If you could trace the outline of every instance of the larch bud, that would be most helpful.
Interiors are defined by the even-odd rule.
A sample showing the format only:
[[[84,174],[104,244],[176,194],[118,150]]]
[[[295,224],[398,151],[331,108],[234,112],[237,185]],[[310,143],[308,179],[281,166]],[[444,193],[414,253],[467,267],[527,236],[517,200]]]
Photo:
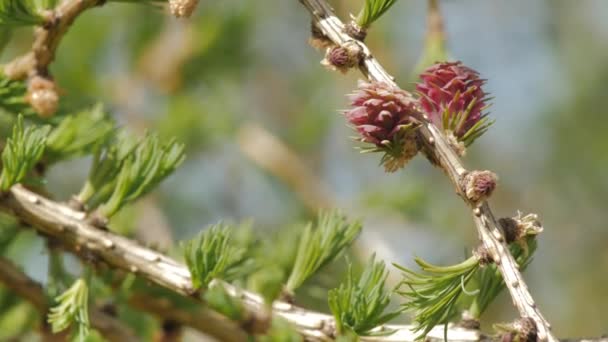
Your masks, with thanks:
[[[412,158],[416,155],[419,149],[416,139],[415,129],[421,121],[421,114],[417,111],[415,102],[410,93],[385,83],[376,82],[368,83],[360,80],[358,90],[350,97],[352,108],[344,113],[348,121],[361,136],[361,141],[374,145],[367,151],[385,152],[382,163],[387,171],[392,172],[402,167]]]
[[[197,5],[199,0],[170,0],[169,3],[170,10],[173,15],[178,18],[185,17],[190,17],[194,11]]]
[[[497,178],[496,174],[490,171],[479,171],[475,170],[468,173],[463,177],[462,186],[465,194],[467,198],[474,203],[478,203],[488,198],[492,193],[496,187],[497,182]]]
[[[57,112],[59,101],[59,97],[56,85],[53,81],[40,76],[35,76],[28,82],[28,87],[27,100],[40,117],[45,118],[53,116]]]
[[[326,55],[321,64],[332,70],[337,70],[343,73],[345,73],[350,69],[358,65],[361,59],[361,49],[359,45],[355,43],[351,42],[346,44],[343,46],[335,46],[327,49]]]

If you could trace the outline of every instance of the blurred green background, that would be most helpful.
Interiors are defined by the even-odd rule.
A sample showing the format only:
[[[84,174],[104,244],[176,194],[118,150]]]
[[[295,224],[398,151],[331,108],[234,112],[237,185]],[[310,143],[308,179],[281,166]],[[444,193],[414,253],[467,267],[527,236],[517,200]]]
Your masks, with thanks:
[[[166,247],[191,237],[210,223],[223,219],[235,221],[253,218],[258,229],[277,229],[313,217],[315,206],[336,206],[365,221],[364,232],[358,241],[357,252],[366,255],[376,252],[387,261],[410,265],[415,254],[437,264],[455,263],[477,243],[470,214],[442,173],[420,157],[396,174],[386,174],[378,164],[380,155],[359,155],[349,137],[353,135],[338,111],[348,106],[345,95],[355,87],[359,73],[330,73],[319,65],[322,54],[308,46],[309,16],[297,0],[202,1],[192,20],[175,20],[157,7],[111,3],[83,14],[65,38],[52,69],[67,105],[76,107],[102,101],[122,125],[136,132],[158,131],[164,136],[175,136],[187,145],[187,161],[161,188],[116,218],[113,227],[154,245]],[[495,97],[490,113],[497,123],[469,149],[465,164],[471,168],[497,171],[501,182],[491,201],[498,216],[512,216],[518,211],[538,213],[545,227],[535,259],[525,275],[533,295],[558,336],[597,336],[608,332],[608,229],[608,151],[608,124],[604,102],[608,97],[608,2],[600,0],[570,1],[518,1],[448,0],[441,2],[450,56],[479,71],[488,81],[486,89]],[[404,88],[413,89],[412,71],[420,56],[425,32],[426,1],[401,1],[371,29],[367,41],[375,55]],[[77,160],[51,168],[47,183],[58,199],[66,199],[81,187],[89,168],[89,160]],[[30,235],[28,247],[12,251],[26,261],[28,273],[44,283],[47,265],[41,242]],[[2,64],[30,48],[31,30],[18,30],[1,57]],[[508,321],[516,316],[507,294],[502,294],[487,315],[488,321]],[[343,18],[358,11],[361,1],[333,0],[332,4]]]

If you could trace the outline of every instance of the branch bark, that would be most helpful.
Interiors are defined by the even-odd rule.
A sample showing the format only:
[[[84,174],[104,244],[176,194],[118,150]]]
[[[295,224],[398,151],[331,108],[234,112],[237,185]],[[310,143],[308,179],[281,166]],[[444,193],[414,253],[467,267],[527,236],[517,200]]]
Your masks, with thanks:
[[[445,136],[427,118],[420,128],[419,132],[426,147],[437,160],[455,187],[460,196],[471,209],[479,237],[484,247],[488,250],[501,273],[511,296],[514,305],[517,309],[521,317],[529,317],[534,321],[537,327],[539,340],[553,342],[557,341],[551,331],[551,326],[541,313],[532,297],[513,257],[509,252],[502,233],[489,205],[486,201],[478,204],[468,200],[462,185],[462,180],[468,172],[457,155],[448,143]],[[363,43],[350,37],[344,30],[344,25],[340,19],[335,16],[332,9],[325,0],[299,0],[309,11],[316,26],[323,34],[335,44],[342,46],[354,43],[359,45],[363,56],[359,65],[359,69],[366,78],[372,81],[382,82],[398,88],[393,78],[373,56],[367,46]]]
[[[76,18],[86,10],[103,2],[99,0],[69,0],[63,2],[55,9],[45,13],[46,22],[42,26],[35,29],[34,40],[31,51],[22,56],[18,57],[6,66],[5,72],[10,79],[21,79],[29,76],[30,78],[36,75],[48,77],[48,67],[55,57],[56,51],[59,43]]]
[[[30,278],[20,270],[10,261],[4,258],[0,257],[0,283],[2,283],[20,297],[24,299],[35,307],[42,317],[46,317],[48,311],[49,305],[47,298],[41,285]],[[131,341],[137,341],[140,340],[136,337],[131,329],[123,325],[120,321],[97,308],[93,308],[90,312],[91,326],[97,330],[108,340],[112,342]]]

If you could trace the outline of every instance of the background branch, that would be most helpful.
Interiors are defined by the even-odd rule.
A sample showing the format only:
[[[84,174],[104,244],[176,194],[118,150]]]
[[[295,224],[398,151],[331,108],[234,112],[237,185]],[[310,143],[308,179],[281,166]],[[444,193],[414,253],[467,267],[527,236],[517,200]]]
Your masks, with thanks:
[[[551,327],[538,308],[531,295],[513,257],[509,252],[498,224],[487,202],[476,204],[466,198],[461,181],[468,172],[441,132],[427,119],[420,128],[419,132],[426,147],[436,159],[452,182],[458,192],[471,209],[480,239],[485,247],[492,256],[502,275],[515,306],[522,317],[528,317],[534,320],[538,330],[539,340],[557,341],[551,332]],[[345,33],[343,23],[334,14],[330,6],[323,0],[299,0],[309,10],[314,22],[324,35],[337,45],[344,46],[348,43],[358,44],[362,52],[362,56],[359,68],[365,77],[372,81],[382,82],[398,88],[392,76],[385,71],[378,61],[374,58],[366,45],[354,39]]]
[[[57,48],[64,35],[77,17],[87,9],[95,6],[103,2],[98,0],[68,0],[61,3],[56,9],[45,12],[46,21],[44,25],[36,28],[34,41],[31,51],[22,56],[18,57],[4,68],[8,77],[12,79],[19,79],[29,76],[30,78],[37,75],[48,76],[48,66],[54,60]]]
[[[334,201],[331,194],[325,191],[319,179],[315,177],[303,163],[301,159],[281,141],[263,128],[253,123],[249,123],[244,125],[239,129],[238,136],[239,147],[244,154],[258,165],[283,181],[290,187],[303,203],[311,212],[315,213],[322,208],[331,208]]]
[[[2,283],[17,295],[33,305],[40,314],[43,321],[45,321],[49,306],[47,298],[41,285],[30,278],[7,259],[0,257],[0,283]],[[139,341],[130,328],[124,326],[122,322],[104,312],[98,308],[91,308],[90,313],[91,323],[92,327],[99,331],[107,340],[116,342],[127,341]]]

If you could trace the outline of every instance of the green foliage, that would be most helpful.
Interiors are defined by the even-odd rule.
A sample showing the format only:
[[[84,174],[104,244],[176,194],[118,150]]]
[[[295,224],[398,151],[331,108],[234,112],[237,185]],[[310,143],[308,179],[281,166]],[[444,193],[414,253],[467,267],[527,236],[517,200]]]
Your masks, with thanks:
[[[465,286],[471,280],[479,266],[479,259],[474,256],[459,264],[451,266],[437,266],[426,262],[419,258],[414,259],[423,272],[416,272],[398,265],[394,265],[403,272],[403,279],[399,285],[399,293],[409,301],[402,305],[405,311],[413,311],[415,315],[414,321],[416,325],[414,331],[421,332],[417,338],[422,339],[438,324],[443,323],[447,324],[449,319],[453,316],[458,299],[463,293],[473,295],[465,290]]]
[[[288,276],[294,266],[297,254],[297,248],[303,233],[302,226],[293,225],[295,226],[288,227],[281,229],[272,235],[266,233],[264,239],[261,239],[259,248],[255,252],[254,256],[263,267],[270,266],[278,267]]]
[[[50,133],[47,140],[47,148],[45,156],[45,162],[50,163],[82,156],[90,154],[102,148],[111,138],[115,130],[115,123],[105,112],[102,105],[98,104],[93,107],[89,110],[84,110],[74,115],[65,117]]]
[[[49,129],[47,126],[43,127],[29,126],[24,128],[23,118],[20,115],[13,129],[12,136],[6,140],[6,145],[2,153],[2,172],[0,175],[0,190],[8,190],[11,186],[24,180],[27,174],[38,161],[41,157],[45,148],[45,142]]]
[[[11,217],[3,215],[0,215],[0,253],[4,253],[8,247],[13,242],[20,232],[21,228],[17,222]]]
[[[361,224],[357,221],[352,222],[348,222],[345,217],[335,210],[330,212],[321,212],[319,215],[316,229],[310,224],[306,227],[300,240],[294,265],[291,273],[286,285],[286,290],[291,293],[300,286],[318,270],[331,261],[350,245],[359,234],[362,228]]]
[[[470,307],[469,312],[473,317],[479,318],[498,295],[505,287],[504,281],[500,272],[495,264],[490,264],[481,268],[476,274],[474,280],[480,290],[479,294],[474,297]],[[537,247],[537,242],[534,236],[528,236],[525,240],[525,247],[517,243],[513,243],[509,245],[510,251],[519,266],[520,271],[524,271],[533,259],[533,255]]]
[[[0,53],[2,53],[2,52],[8,43],[9,43],[12,36],[12,29],[4,27],[0,27]]]
[[[148,134],[141,140],[136,142],[128,135],[122,133],[115,137],[113,144],[109,144],[98,150],[95,154],[91,171],[87,181],[78,195],[78,199],[92,207],[96,207],[101,204],[99,209],[101,214],[111,218],[122,206],[137,199],[151,190],[174,171],[184,160],[184,146],[172,140],[165,144],[161,144],[158,137],[152,134]],[[105,121],[105,129],[109,130],[109,122]],[[90,149],[90,145],[80,145]],[[85,138],[79,141],[86,143]]]
[[[37,0],[39,8],[44,9],[51,9],[55,7],[56,7],[60,0]]]
[[[248,289],[261,295],[267,304],[272,303],[281,293],[284,285],[294,265],[298,245],[301,235],[302,230],[294,226],[281,229],[273,234],[264,233],[264,238],[258,240],[251,253],[254,264],[254,270],[247,278],[246,285]]]
[[[65,330],[72,324],[76,324],[79,340],[83,341],[89,333],[88,300],[88,287],[86,282],[82,278],[75,281],[73,285],[67,290],[56,298],[58,305],[51,308],[47,318],[52,327],[52,331],[55,333]]]
[[[339,288],[328,291],[328,298],[329,306],[336,321],[336,327],[339,334],[352,331],[358,335],[387,335],[393,332],[389,330],[377,332],[372,332],[371,330],[387,322],[401,313],[399,311],[384,313],[390,302],[390,294],[385,291],[385,284],[388,274],[383,261],[375,262],[375,255],[373,255],[358,281],[354,279],[352,267],[349,267],[349,271],[346,283],[342,283]]]
[[[114,138],[112,143],[95,152],[89,177],[77,197],[82,203],[88,203],[90,207],[94,208],[108,199],[112,192],[115,185],[116,177],[122,167],[123,163],[136,147],[138,143],[129,135],[121,130]]]
[[[39,25],[43,23],[44,19],[38,12],[37,4],[35,0],[2,0],[0,3],[0,27],[5,26],[12,27],[16,26]]]
[[[38,315],[33,306],[26,302],[20,299],[11,292],[5,292],[12,299],[10,302],[4,303],[0,309],[1,314],[0,317],[0,340],[4,341],[25,340],[29,340],[24,337],[27,332],[32,330],[32,326],[36,324],[38,319]],[[15,339],[15,336],[23,337],[20,339]]]
[[[63,258],[63,252],[57,249],[49,248],[49,256],[46,291],[47,296],[54,297],[58,296],[67,289],[69,285],[73,283],[74,277],[66,271]]]
[[[365,4],[356,19],[357,24],[364,29],[369,27],[371,24],[377,20],[393,6],[398,0],[365,0]]]
[[[150,134],[145,137],[124,161],[116,180],[116,184],[110,199],[100,207],[100,212],[107,217],[114,215],[122,206],[137,199],[151,190],[176,169],[184,160],[184,146],[172,140],[162,146],[157,135]]]
[[[442,115],[443,125],[444,129],[449,130],[453,132],[457,132],[461,131],[474,107],[476,103],[483,99],[474,99],[468,106],[465,111],[457,113],[453,113],[449,111],[449,107],[446,108]],[[494,122],[494,120],[488,119],[487,114],[483,114],[481,118],[470,128],[466,132],[466,133],[457,139],[461,141],[467,146],[471,145],[475,140],[485,133]],[[458,92],[453,101],[458,101],[459,92]],[[489,107],[485,105],[482,111],[486,110]],[[484,99],[482,100],[487,101],[490,99]]]
[[[204,298],[209,307],[230,319],[237,322],[242,320],[244,316],[244,310],[241,301],[236,297],[229,294],[221,283],[217,283],[212,285],[205,291]]]
[[[35,116],[36,114],[25,99],[27,91],[27,86],[25,82],[12,80],[6,77],[3,72],[0,72],[0,108],[12,114],[18,114],[20,113],[28,117]]]
[[[264,298],[266,304],[270,305],[281,293],[285,279],[285,272],[279,267],[271,265],[266,265],[248,277],[247,286],[250,290],[260,295]]]
[[[218,224],[209,228],[190,241],[186,242],[184,250],[184,256],[188,267],[191,273],[193,284],[195,288],[207,287],[211,281],[216,278],[227,280],[231,280],[243,275],[240,271],[247,260],[247,250],[234,241],[231,228],[222,224]]]

